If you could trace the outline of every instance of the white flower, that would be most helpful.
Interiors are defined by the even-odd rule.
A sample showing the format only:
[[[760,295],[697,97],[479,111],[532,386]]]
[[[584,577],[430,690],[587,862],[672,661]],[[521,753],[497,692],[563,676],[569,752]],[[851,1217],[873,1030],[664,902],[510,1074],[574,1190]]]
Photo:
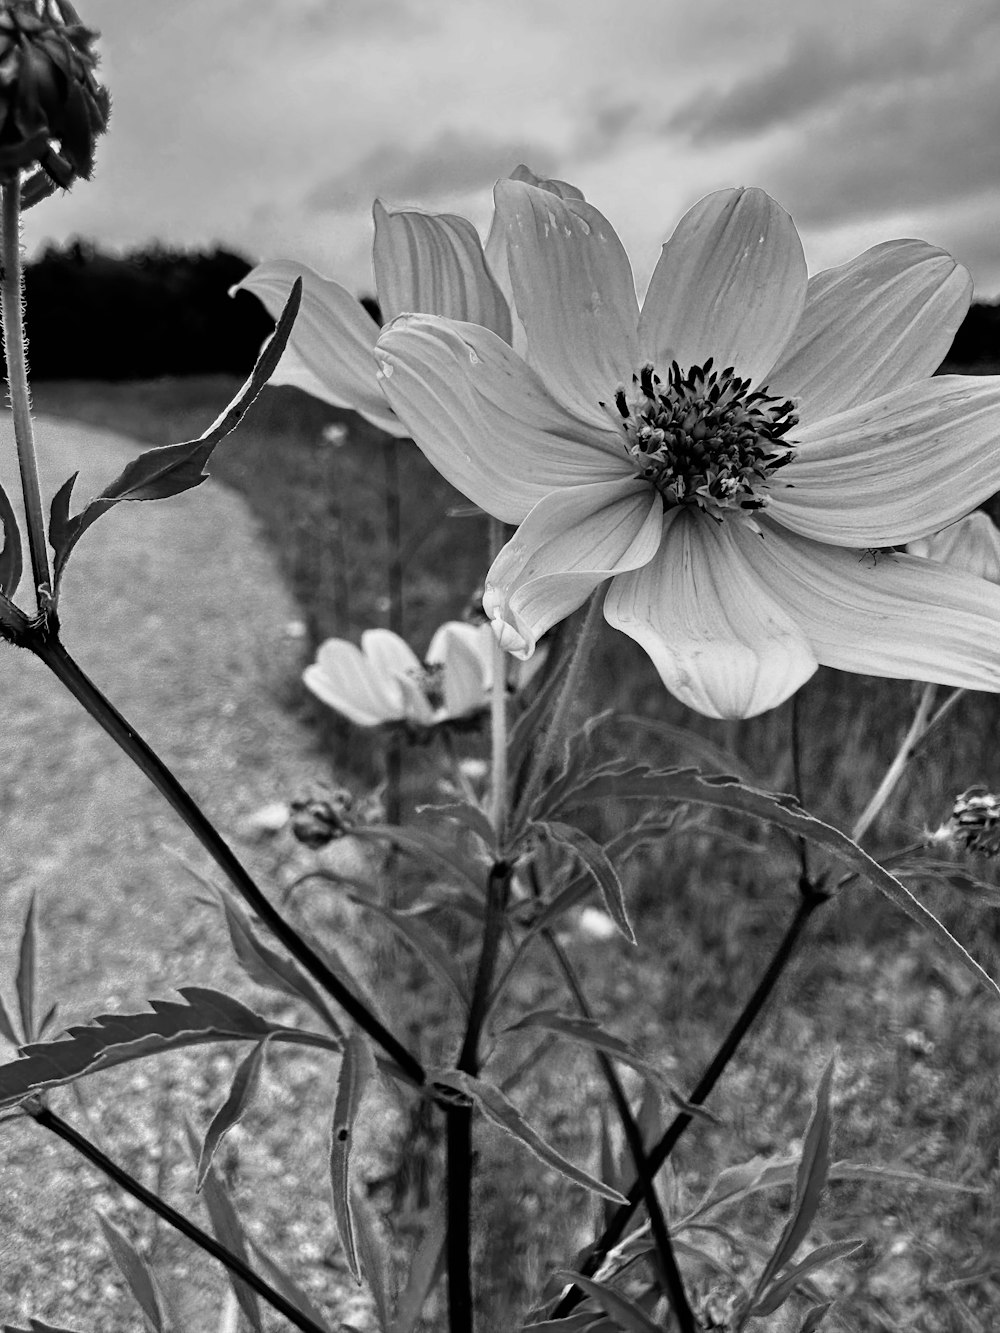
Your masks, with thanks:
[[[938,561],[1000,585],[1000,531],[985,512],[976,511],[931,536],[908,543],[907,550],[909,554]]]
[[[318,647],[317,659],[303,674],[304,683],[319,699],[359,726],[376,726],[400,721],[422,728],[473,715],[487,706],[492,676],[492,637],[488,625],[473,626],[453,620],[438,628],[432,639],[423,663],[406,642],[390,630],[372,629],[362,633],[360,649],[348,640],[331,638]]]
[[[1000,588],[932,562],[876,550],[924,538],[964,515],[1000,487],[1000,377],[931,377],[967,309],[972,286],[966,272],[943,252],[916,240],[880,244],[849,263],[808,280],[801,245],[789,215],[759,189],[721,191],[695,205],[665,244],[640,313],[628,258],[609,223],[584,200],[561,199],[522,182],[502,181],[495,190],[497,220],[505,226],[514,301],[527,338],[523,358],[487,328],[425,315],[403,315],[384,331],[376,349],[385,394],[429,460],[477,505],[519,528],[488,573],[485,606],[506,646],[527,658],[539,637],[610,578],[604,616],[644,646],[671,692],[707,716],[750,717],[787,699],[822,664],[856,672],[1000,691]]]
[[[473,225],[460,216],[388,209],[375,201],[373,265],[378,303],[387,322],[403,311],[426,312],[480,324],[511,343],[517,322],[511,311],[503,229],[493,225],[485,250]],[[244,289],[256,295],[275,319],[280,313],[296,278],[303,278],[302,301],[287,346],[269,382],[274,385],[292,385],[334,406],[351,408],[388,433],[405,438],[408,433],[382,395],[371,355],[381,328],[350,291],[307,266],[290,260],[272,260],[256,266],[231,292]],[[553,195],[582,198],[578,190],[562,181],[540,179],[522,164],[510,178],[531,183]]]

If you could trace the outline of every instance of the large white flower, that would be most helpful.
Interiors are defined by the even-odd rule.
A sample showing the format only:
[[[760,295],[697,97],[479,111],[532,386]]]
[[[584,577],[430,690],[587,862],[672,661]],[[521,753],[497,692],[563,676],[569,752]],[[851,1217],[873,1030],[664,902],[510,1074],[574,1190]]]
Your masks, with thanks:
[[[527,337],[524,358],[489,330],[445,319],[405,314],[384,331],[376,349],[384,393],[426,455],[453,484],[495,517],[520,525],[487,574],[486,607],[504,644],[523,658],[540,636],[610,577],[604,616],[644,646],[671,692],[708,716],[746,717],[780,704],[823,663],[849,671],[1000,690],[1000,587],[906,554],[878,552],[938,532],[1000,488],[1000,378],[932,377],[967,309],[972,287],[966,272],[943,252],[914,239],[878,245],[850,263],[808,279],[800,242],[789,216],[760,189],[724,190],[697,203],[664,246],[640,313],[627,255],[606,219],[585,201],[557,198],[525,183],[506,181],[495,192],[497,216],[505,228],[514,300]]]
[[[387,322],[403,311],[420,311],[480,324],[510,343],[521,329],[511,311],[504,228],[494,221],[485,249],[472,223],[456,215],[389,209],[375,201],[373,267],[378,303]],[[289,260],[271,260],[256,266],[232,291],[244,289],[256,295],[275,319],[279,316],[296,277],[303,279],[302,301],[292,332],[270,384],[294,386],[334,406],[353,409],[395,437],[409,435],[381,393],[371,355],[381,328],[372,316],[347,289],[303,264]],[[582,198],[578,190],[562,181],[542,179],[521,164],[510,179],[528,182],[557,197]]]

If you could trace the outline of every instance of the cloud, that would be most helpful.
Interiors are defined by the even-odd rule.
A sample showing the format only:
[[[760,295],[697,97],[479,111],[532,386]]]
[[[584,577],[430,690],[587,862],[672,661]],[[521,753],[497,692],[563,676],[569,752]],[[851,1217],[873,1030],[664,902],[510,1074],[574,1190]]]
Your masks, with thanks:
[[[315,212],[341,212],[370,203],[377,195],[393,203],[427,202],[484,188],[524,161],[541,176],[553,172],[557,162],[550,148],[518,138],[508,141],[447,129],[425,144],[414,149],[394,141],[378,146],[351,167],[313,186],[304,200],[306,208]]]

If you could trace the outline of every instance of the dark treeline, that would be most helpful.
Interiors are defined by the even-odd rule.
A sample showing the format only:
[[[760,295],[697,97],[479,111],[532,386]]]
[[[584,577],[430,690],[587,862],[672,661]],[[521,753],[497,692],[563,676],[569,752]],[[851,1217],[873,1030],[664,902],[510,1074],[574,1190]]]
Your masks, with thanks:
[[[121,380],[217,373],[247,374],[273,323],[255,297],[243,292],[230,299],[228,289],[243,278],[251,266],[244,258],[220,248],[187,252],[153,246],[118,257],[107,255],[86,241],[74,240],[64,247],[48,246],[26,268],[26,295],[31,372],[35,378]]]
[[[113,258],[88,242],[75,239],[62,248],[50,245],[26,269],[31,370],[38,379],[75,379],[120,380],[217,373],[246,375],[272,323],[256,299],[243,292],[231,299],[227,292],[251,267],[245,259],[218,247],[210,251],[176,251],[156,245]],[[948,359],[949,366],[1000,370],[1000,302],[975,302],[955,337]]]

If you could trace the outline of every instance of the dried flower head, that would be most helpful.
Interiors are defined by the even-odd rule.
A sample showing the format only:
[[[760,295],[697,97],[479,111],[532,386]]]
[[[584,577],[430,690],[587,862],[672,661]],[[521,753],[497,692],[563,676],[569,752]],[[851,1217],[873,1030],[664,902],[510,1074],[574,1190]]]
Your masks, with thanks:
[[[68,188],[79,176],[87,180],[92,174],[96,139],[106,129],[110,111],[110,95],[96,80],[97,54],[92,50],[98,34],[84,25],[69,0],[2,0],[0,7],[0,180],[9,183],[38,167],[22,186],[25,205],[36,202],[57,187]]]
[[[1000,854],[1000,796],[980,784],[969,788],[955,799],[951,815],[943,827],[930,837],[932,842],[945,842],[979,856],[992,858]]]
[[[348,834],[352,825],[353,796],[346,788],[338,788],[321,797],[312,796],[291,801],[291,828],[296,839],[315,851]]]

